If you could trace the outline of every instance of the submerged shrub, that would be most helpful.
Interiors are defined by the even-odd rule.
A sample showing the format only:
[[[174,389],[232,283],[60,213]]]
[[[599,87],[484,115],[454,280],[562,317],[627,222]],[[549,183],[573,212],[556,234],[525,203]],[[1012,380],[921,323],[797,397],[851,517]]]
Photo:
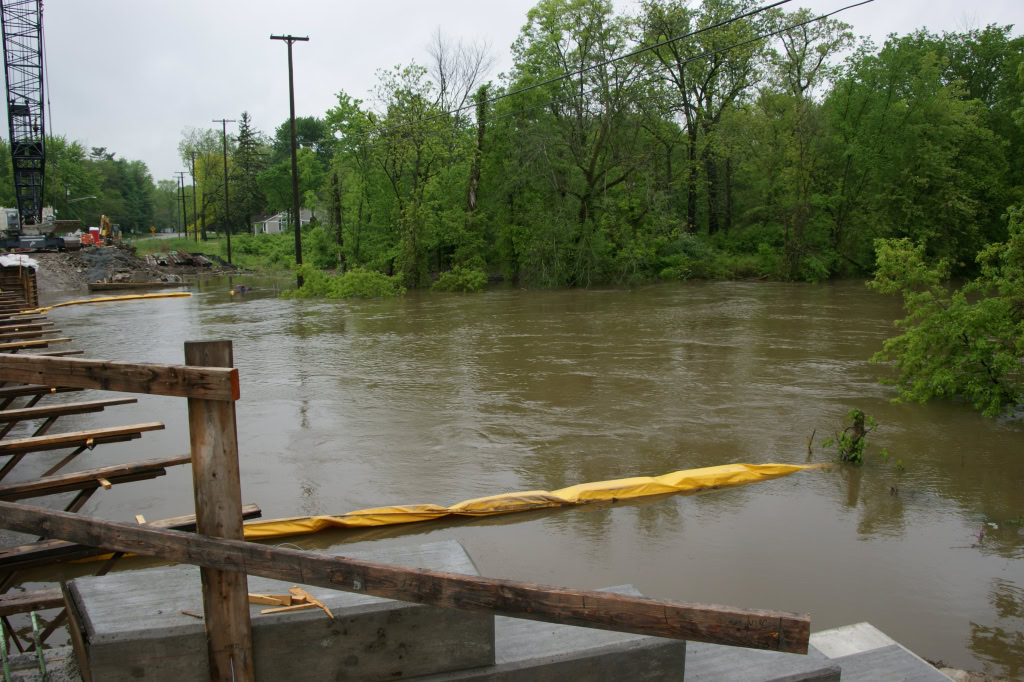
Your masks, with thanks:
[[[487,275],[481,270],[456,264],[451,270],[441,273],[439,280],[433,284],[433,289],[441,291],[454,292],[466,292],[470,293],[482,291],[487,282]]]
[[[297,272],[304,280],[302,287],[282,292],[282,298],[326,298],[335,299],[360,297],[365,298],[394,297],[403,296],[406,291],[397,278],[388,276],[376,271],[359,268],[347,272],[342,275],[331,276],[308,264],[298,267]]]

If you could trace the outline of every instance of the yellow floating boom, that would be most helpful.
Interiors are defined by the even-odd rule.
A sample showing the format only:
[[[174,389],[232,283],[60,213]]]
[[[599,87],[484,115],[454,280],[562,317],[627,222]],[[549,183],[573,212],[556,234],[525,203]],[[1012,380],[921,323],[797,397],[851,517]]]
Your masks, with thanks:
[[[695,492],[722,487],[731,487],[783,477],[807,469],[820,467],[820,465],[752,464],[729,464],[720,466],[678,471],[656,477],[638,477],[581,484],[554,491],[530,491],[509,493],[467,500],[447,508],[431,504],[374,508],[333,515],[298,517],[249,522],[244,525],[245,540],[263,540],[316,532],[331,528],[360,528],[419,522],[450,517],[476,517],[602,502],[612,502],[673,493]]]
[[[166,293],[158,293],[115,296],[100,297],[67,301],[36,309],[23,311],[18,314],[38,314],[45,313],[55,308],[74,305],[96,303],[148,299],[176,297],[187,297],[191,296],[191,292],[170,292]]]

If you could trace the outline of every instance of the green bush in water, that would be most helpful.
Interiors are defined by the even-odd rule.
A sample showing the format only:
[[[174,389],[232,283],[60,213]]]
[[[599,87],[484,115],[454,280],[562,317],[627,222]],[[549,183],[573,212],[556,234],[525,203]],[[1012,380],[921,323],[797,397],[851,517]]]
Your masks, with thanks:
[[[368,298],[403,296],[406,291],[397,278],[387,276],[379,272],[358,268],[339,275],[331,276],[307,263],[298,268],[297,272],[304,280],[303,287],[281,293],[284,298],[326,298],[335,299],[361,297]]]
[[[480,292],[487,283],[487,275],[481,270],[457,265],[450,270],[441,274],[439,280],[433,284],[433,289],[441,291],[454,292]]]

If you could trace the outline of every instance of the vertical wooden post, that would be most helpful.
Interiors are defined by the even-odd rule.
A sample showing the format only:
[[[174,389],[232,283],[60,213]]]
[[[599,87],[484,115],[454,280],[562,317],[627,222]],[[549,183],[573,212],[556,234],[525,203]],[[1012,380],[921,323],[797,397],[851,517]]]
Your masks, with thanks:
[[[197,532],[202,535],[239,540],[243,540],[240,483],[234,401],[188,398],[188,408]],[[202,568],[201,573],[211,681],[254,681],[251,627],[250,623],[246,574]],[[185,361],[187,365],[214,367],[233,367],[233,356],[231,340],[185,343]]]

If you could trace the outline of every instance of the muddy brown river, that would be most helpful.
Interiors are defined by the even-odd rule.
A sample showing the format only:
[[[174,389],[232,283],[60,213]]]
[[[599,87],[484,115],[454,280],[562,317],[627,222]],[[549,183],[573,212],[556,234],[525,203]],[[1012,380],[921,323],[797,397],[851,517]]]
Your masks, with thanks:
[[[919,654],[952,665],[1016,678],[1024,671],[1024,424],[983,418],[962,404],[892,405],[893,390],[876,381],[886,369],[867,363],[901,313],[899,301],[870,293],[861,282],[809,285],[695,282],[622,290],[534,291],[499,289],[473,296],[413,292],[401,301],[290,301],[274,298],[279,279],[234,278],[255,288],[246,297],[230,297],[228,280],[206,280],[193,298],[61,308],[49,316],[90,358],[181,363],[184,340],[231,338],[243,396],[237,408],[244,502],[260,504],[265,518],[334,513],[398,503],[448,503],[506,491],[561,488],[572,484],[735,462],[806,462],[808,437],[816,431],[810,462],[834,459],[820,444],[854,406],[880,422],[864,467],[840,466],[731,490],[628,504],[290,538],[300,547],[344,551],[343,545],[408,544],[451,538],[462,542],[485,575],[584,588],[632,583],[649,596],[811,613],[814,631],[867,620]],[[163,420],[168,428],[131,443],[100,447],[78,459],[81,468],[188,452],[185,400],[141,396],[138,404],[60,421],[60,430]],[[192,512],[190,472],[183,467],[162,478],[98,492],[83,513],[121,520],[167,517]],[[39,453],[15,478],[37,475],[61,453]]]

